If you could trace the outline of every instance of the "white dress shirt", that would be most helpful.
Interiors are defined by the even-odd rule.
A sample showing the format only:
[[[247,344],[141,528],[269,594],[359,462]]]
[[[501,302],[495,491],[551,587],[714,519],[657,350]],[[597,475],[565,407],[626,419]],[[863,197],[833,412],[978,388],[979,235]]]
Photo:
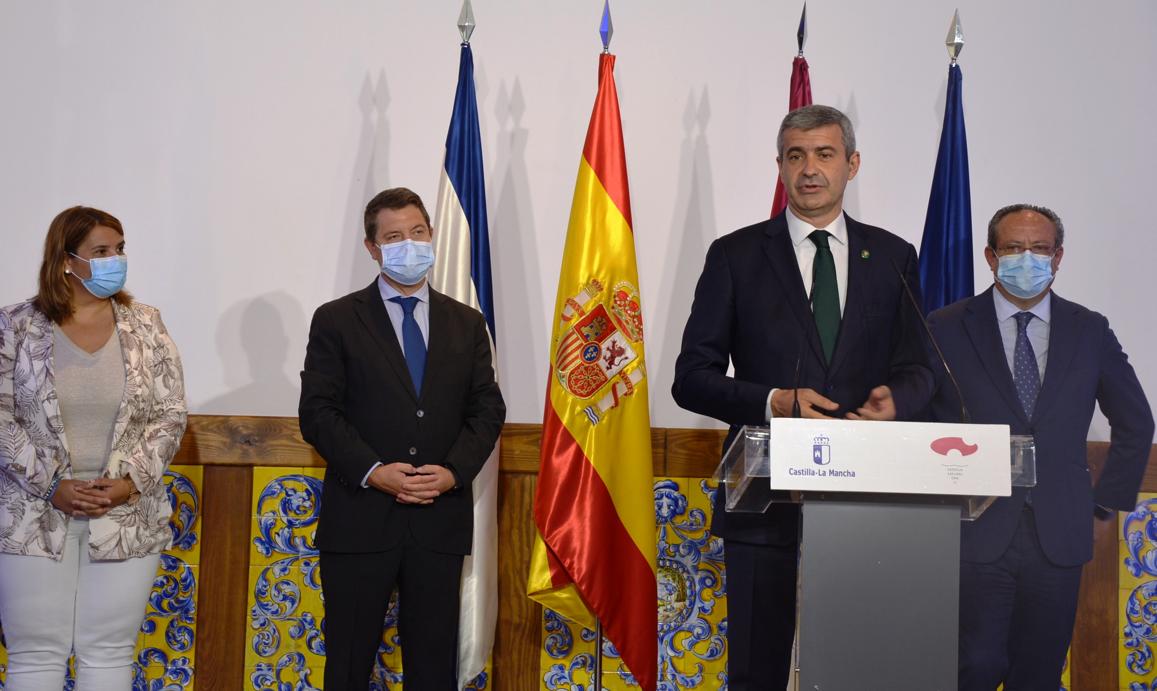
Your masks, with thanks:
[[[842,314],[846,300],[848,276],[848,258],[849,252],[847,231],[845,218],[842,212],[828,225],[821,228],[797,217],[789,207],[786,211],[785,217],[797,260],[806,295],[810,298],[813,280],[813,266],[817,249],[814,243],[809,239],[809,235],[816,230],[825,230],[830,234],[829,243],[835,267],[840,309]]]

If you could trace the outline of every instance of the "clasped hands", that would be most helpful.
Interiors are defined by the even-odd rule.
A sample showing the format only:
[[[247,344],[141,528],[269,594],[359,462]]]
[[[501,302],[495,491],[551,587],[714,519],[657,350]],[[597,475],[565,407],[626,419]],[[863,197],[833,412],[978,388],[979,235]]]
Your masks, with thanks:
[[[93,480],[81,480],[65,479],[60,481],[52,498],[52,505],[59,510],[75,517],[99,518],[115,507],[126,503],[132,494],[133,480],[127,478],[100,478]]]
[[[775,391],[771,398],[772,416],[777,417],[791,417],[793,404],[797,390],[801,418],[826,418],[839,409],[840,405],[809,388],[796,389],[780,389]],[[895,403],[889,386],[878,386],[871,390],[867,399],[857,410],[846,413],[847,419],[860,420],[894,420],[896,416]]]
[[[367,482],[369,486],[394,496],[399,503],[410,504],[430,504],[439,496],[452,489],[455,484],[454,474],[447,468],[439,465],[425,465],[416,467],[404,462],[395,462],[378,466],[371,472]]]

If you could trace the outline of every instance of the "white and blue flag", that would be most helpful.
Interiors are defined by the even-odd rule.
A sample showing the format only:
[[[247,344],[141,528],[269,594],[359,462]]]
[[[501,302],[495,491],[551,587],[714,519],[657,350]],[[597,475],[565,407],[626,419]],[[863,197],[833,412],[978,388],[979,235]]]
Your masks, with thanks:
[[[478,112],[473,73],[473,58],[469,43],[462,43],[458,84],[449,128],[434,220],[435,261],[430,281],[436,290],[482,311],[489,329],[493,354],[496,343],[485,188]],[[463,687],[483,672],[493,647],[497,614],[497,493],[499,447],[497,442],[492,454],[473,483],[474,511],[473,547],[463,566],[459,631],[458,688]]]

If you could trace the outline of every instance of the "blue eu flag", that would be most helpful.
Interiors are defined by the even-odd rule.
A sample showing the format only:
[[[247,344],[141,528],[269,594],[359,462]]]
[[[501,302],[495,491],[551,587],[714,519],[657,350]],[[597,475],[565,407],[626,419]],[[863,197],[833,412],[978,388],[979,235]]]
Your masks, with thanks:
[[[966,135],[962,103],[962,75],[958,65],[954,64],[949,67],[947,94],[943,125],[919,256],[919,268],[925,313],[974,294],[970,190]]]

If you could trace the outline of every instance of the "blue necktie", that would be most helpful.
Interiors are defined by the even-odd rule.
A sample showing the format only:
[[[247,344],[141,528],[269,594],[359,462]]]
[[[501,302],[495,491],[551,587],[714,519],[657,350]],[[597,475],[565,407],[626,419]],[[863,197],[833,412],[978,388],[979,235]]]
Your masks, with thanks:
[[[422,386],[427,350],[421,331],[414,316],[414,311],[419,299],[415,297],[404,297],[396,296],[389,299],[403,308],[404,314],[402,325],[403,346],[404,354],[416,392],[420,394]]]
[[[1029,323],[1035,316],[1030,312],[1020,312],[1014,315],[1017,322],[1017,337],[1015,342],[1013,376],[1015,387],[1023,408],[1027,417],[1031,419],[1040,387],[1040,375],[1035,353],[1028,336],[1027,329]]]

